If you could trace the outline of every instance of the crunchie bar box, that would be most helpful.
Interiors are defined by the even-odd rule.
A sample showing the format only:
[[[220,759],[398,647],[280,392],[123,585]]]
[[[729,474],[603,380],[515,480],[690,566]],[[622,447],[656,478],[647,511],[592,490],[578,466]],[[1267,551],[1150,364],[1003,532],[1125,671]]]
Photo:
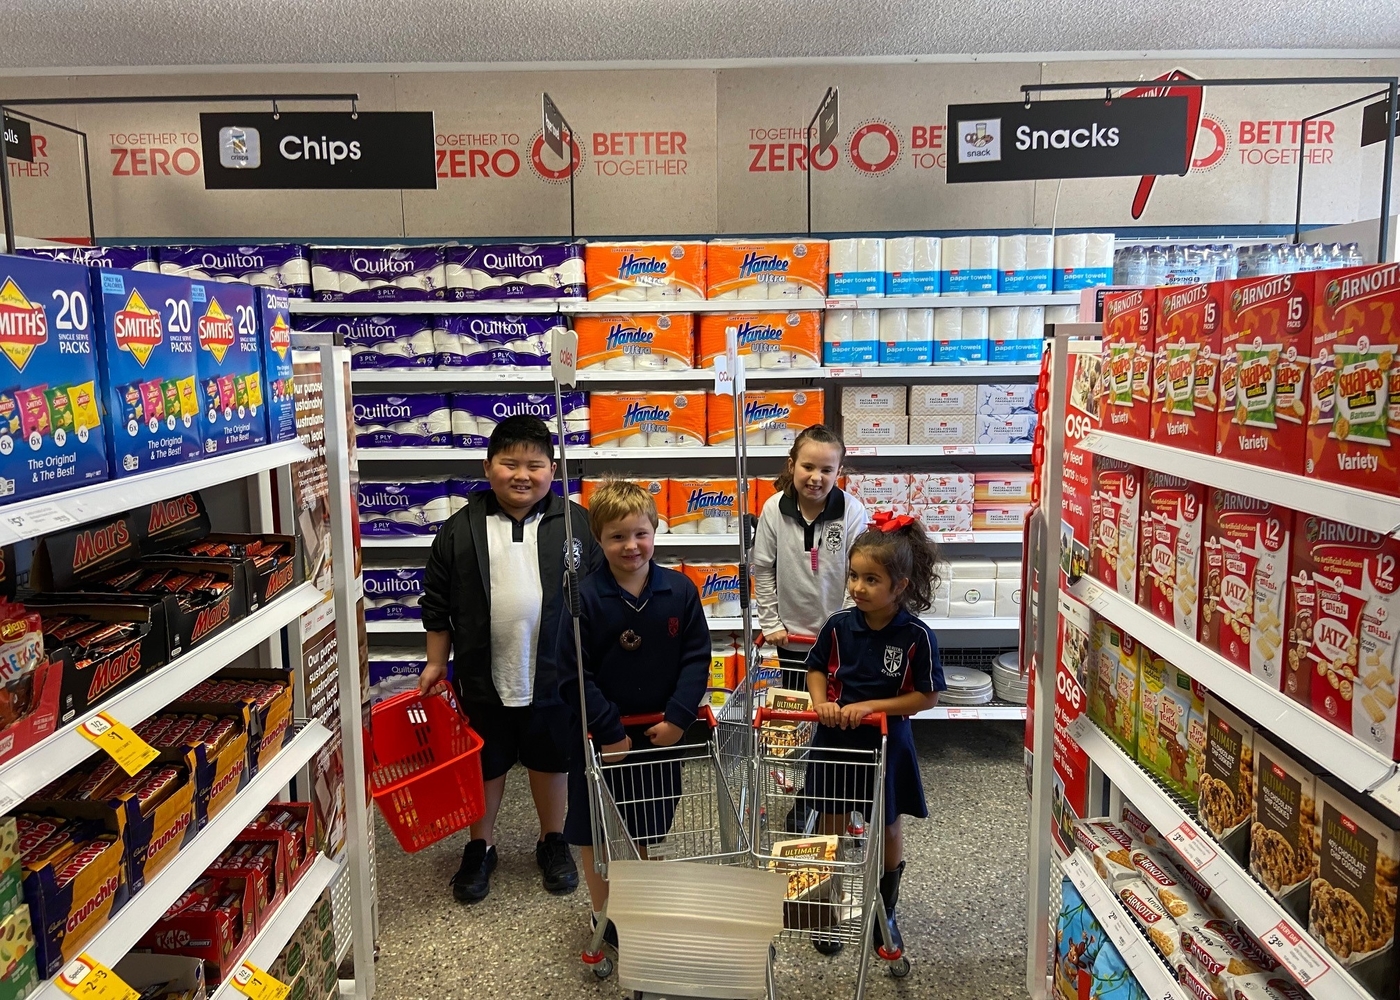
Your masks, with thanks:
[[[199,403],[201,408],[204,452],[208,455],[224,454],[267,443],[267,418],[258,317],[260,290],[251,285],[234,283],[192,282],[191,301],[195,314]]]
[[[99,359],[94,346],[92,291],[88,270],[78,265],[0,255],[0,425],[0,503],[16,501],[105,480],[109,473],[97,384]]]

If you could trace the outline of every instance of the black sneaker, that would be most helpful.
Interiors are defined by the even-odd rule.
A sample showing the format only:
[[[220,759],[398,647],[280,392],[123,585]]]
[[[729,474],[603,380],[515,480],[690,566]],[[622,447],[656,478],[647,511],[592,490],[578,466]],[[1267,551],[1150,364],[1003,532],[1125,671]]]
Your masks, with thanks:
[[[476,903],[488,896],[490,874],[497,868],[498,858],[494,845],[488,846],[485,840],[470,840],[464,849],[461,866],[451,880],[453,896],[459,903]]]
[[[536,851],[536,860],[543,873],[543,885],[546,890],[555,894],[568,894],[574,892],[578,885],[578,872],[568,844],[561,833],[548,833],[542,841],[537,842]]]
[[[617,950],[618,947],[618,939],[616,925],[608,918],[603,936],[603,942]],[[596,932],[597,926],[597,921],[595,917],[590,916],[591,926],[591,931]]]

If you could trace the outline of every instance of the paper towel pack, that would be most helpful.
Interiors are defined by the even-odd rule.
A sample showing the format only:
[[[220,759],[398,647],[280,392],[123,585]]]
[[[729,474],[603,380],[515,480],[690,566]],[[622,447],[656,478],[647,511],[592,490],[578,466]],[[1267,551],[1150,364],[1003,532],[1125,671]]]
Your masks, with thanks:
[[[497,424],[506,417],[525,414],[538,417],[549,426],[554,443],[558,444],[558,422],[555,416],[555,402],[553,394],[510,393],[502,394],[480,393],[455,393],[451,395],[450,426],[454,446],[462,448],[486,447]],[[590,441],[589,427],[590,415],[588,394],[581,391],[563,392],[565,443],[571,446],[588,445]]]
[[[89,267],[114,268],[159,273],[155,247],[139,246],[122,247],[118,246],[92,247],[69,246],[65,247],[16,247],[15,254],[47,259],[68,263],[74,263]]]
[[[693,301],[705,299],[707,289],[707,245],[701,241],[654,241],[608,242],[589,242],[584,249],[588,299],[593,300],[626,301]]]
[[[549,315],[465,315],[438,317],[434,332],[437,355],[436,365],[440,369],[471,368],[489,370],[513,370],[519,368],[543,368],[549,365],[548,351],[553,331],[563,328],[559,317]]]
[[[1048,234],[1026,234],[1000,237],[998,248],[998,278],[997,291],[1001,294],[1024,294],[1049,292],[1053,282],[1053,238]]]
[[[574,329],[578,334],[578,366],[580,370],[635,371],[686,370],[691,368],[695,354],[694,317],[687,313],[663,313],[659,314],[579,315],[573,318]]]
[[[729,239],[711,240],[706,248],[706,263],[709,297],[713,299],[736,298],[742,300],[796,298],[824,299],[827,286],[829,245],[825,239],[790,238],[765,240]]]
[[[1112,276],[1115,236],[1111,233],[1080,233],[1056,236],[1054,252],[1054,291],[1071,291],[1111,284]]]
[[[409,448],[416,447],[446,447],[451,445],[451,416],[447,394],[355,394],[353,412],[357,446],[366,448],[381,447]]]
[[[886,240],[885,281],[885,293],[891,296],[926,296],[939,294],[942,253],[942,241],[937,237],[903,237]]]
[[[445,281],[442,247],[400,246],[372,247],[322,247],[311,247],[311,274],[314,297],[317,301],[346,301],[369,302],[441,300]]]
[[[787,312],[711,313],[699,315],[696,357],[698,368],[713,368],[716,358],[726,352],[728,328],[735,328],[739,358],[746,369],[780,370],[816,368],[821,366],[822,320],[820,310],[794,310]]]
[[[311,272],[306,247],[295,244],[265,244],[245,246],[221,245],[199,246],[166,246],[157,249],[160,272],[200,280],[232,281],[287,290],[290,297],[309,298],[311,294]]]
[[[706,443],[708,396],[703,390],[677,391],[594,392],[590,396],[590,432],[595,447],[644,448],[651,447],[701,447]],[[719,402],[729,404],[727,397]]]
[[[997,290],[998,274],[998,238],[993,236],[949,237],[943,240],[940,289],[943,294],[995,294]]]
[[[745,394],[743,404],[744,430],[748,444],[762,444],[774,446],[791,445],[799,432],[809,426],[822,423],[825,406],[825,391],[820,388],[805,389],[749,389]],[[707,411],[707,444],[712,445],[727,445],[735,438],[733,402],[727,397],[713,397]]]
[[[886,242],[882,237],[830,240],[827,292],[828,296],[882,296],[885,290]]]
[[[989,312],[987,308],[939,309],[935,315],[935,337],[932,362],[936,365],[956,365],[985,364],[987,359]]]
[[[878,310],[826,310],[823,337],[823,365],[828,366],[872,366],[878,363],[879,323]]]
[[[1022,306],[1016,308],[1017,320],[1013,339],[1003,340],[989,339],[989,363],[1023,363],[1038,362],[1042,357],[1045,319],[1045,306]]]
[[[454,511],[449,496],[447,480],[360,481],[357,490],[358,509],[361,535],[366,537],[399,536],[433,534]]]
[[[293,317],[294,329],[299,332],[340,335],[351,352],[352,370],[382,370],[432,368],[437,360],[434,333],[434,316],[307,316],[299,314]]]
[[[444,264],[445,298],[451,301],[505,300],[550,300],[564,298],[582,298],[586,291],[582,242],[554,242],[535,244],[504,243],[480,245],[451,245],[445,248]]]

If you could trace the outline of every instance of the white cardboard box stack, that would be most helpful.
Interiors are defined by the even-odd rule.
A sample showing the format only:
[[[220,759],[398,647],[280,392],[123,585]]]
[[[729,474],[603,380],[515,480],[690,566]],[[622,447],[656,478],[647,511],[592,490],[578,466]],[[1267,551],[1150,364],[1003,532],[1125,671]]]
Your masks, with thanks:
[[[992,559],[958,558],[940,564],[937,571],[940,581],[934,596],[934,603],[928,614],[935,618],[959,618],[968,619],[1002,617],[1019,617],[1022,563],[1019,559]]]

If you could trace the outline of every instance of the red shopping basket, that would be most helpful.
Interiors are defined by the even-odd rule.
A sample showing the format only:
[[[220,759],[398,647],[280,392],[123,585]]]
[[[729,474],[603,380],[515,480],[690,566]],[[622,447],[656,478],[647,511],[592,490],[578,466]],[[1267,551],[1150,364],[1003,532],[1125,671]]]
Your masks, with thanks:
[[[403,850],[414,853],[480,820],[485,810],[484,789],[480,758],[483,741],[468,725],[451,694],[443,692],[423,698],[416,692],[406,692],[375,705],[364,733],[369,782],[373,798]]]

